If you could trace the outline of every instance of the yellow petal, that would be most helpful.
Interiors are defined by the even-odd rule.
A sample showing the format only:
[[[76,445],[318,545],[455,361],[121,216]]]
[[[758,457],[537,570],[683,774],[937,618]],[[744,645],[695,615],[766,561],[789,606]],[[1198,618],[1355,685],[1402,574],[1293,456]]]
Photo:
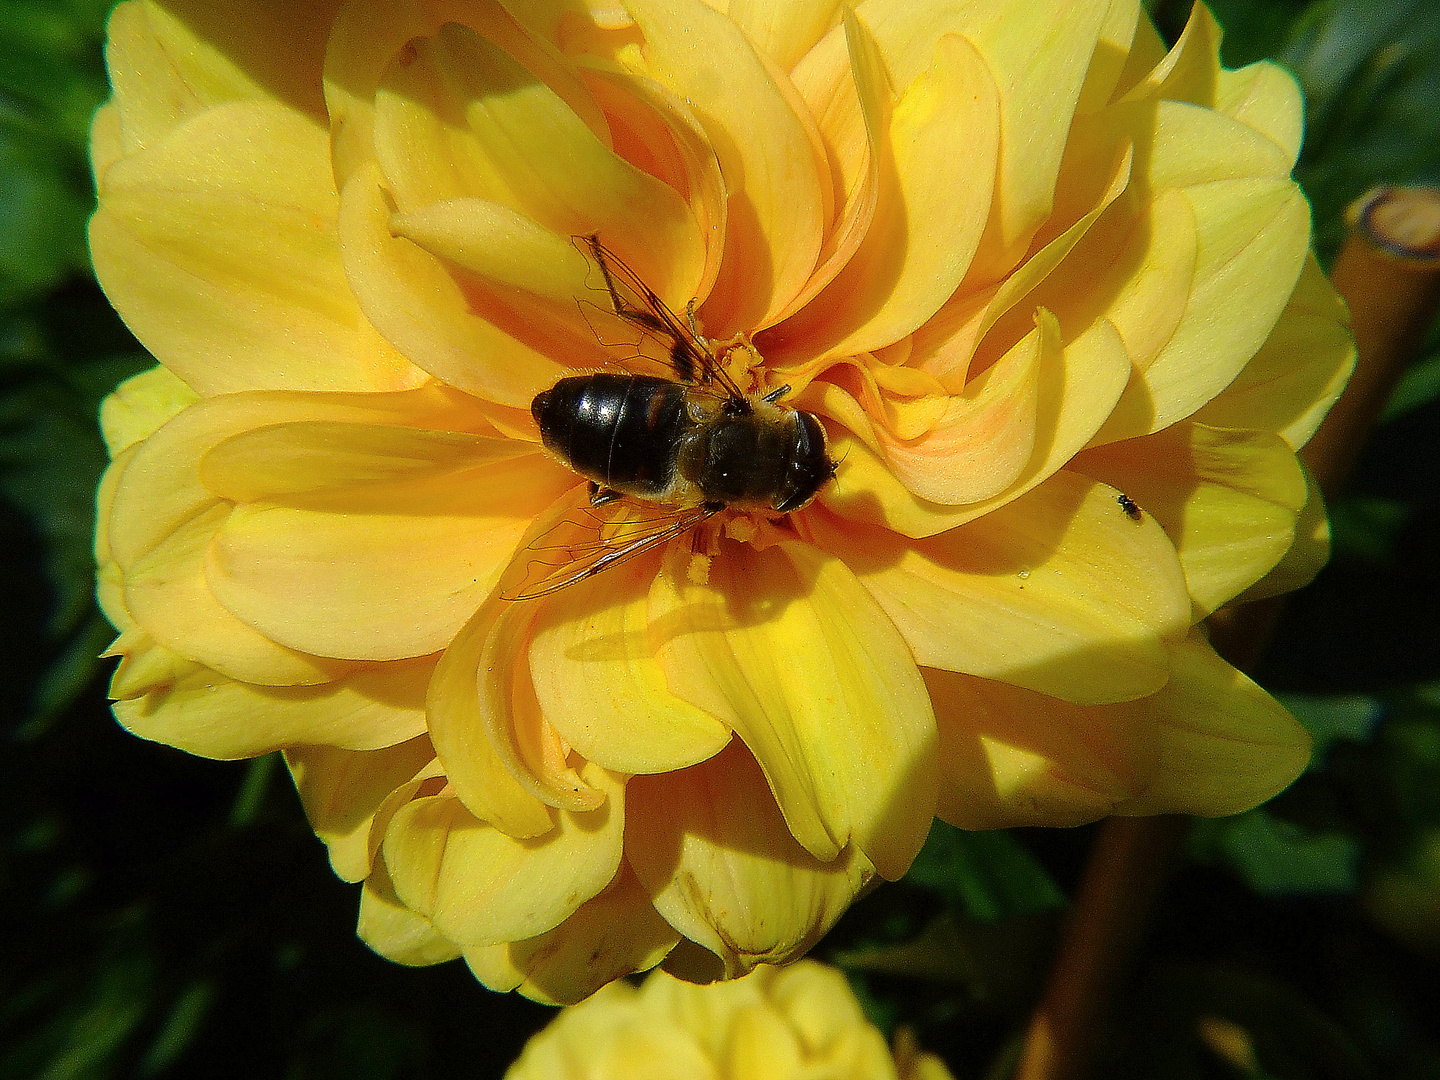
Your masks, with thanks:
[[[1261,579],[1235,599],[1242,603],[1287,593],[1308,585],[1329,560],[1331,549],[1331,536],[1324,498],[1313,475],[1306,471],[1307,497],[1294,526],[1294,542],[1277,565]]]
[[[424,698],[433,660],[376,667],[321,686],[259,686],[234,680],[205,667],[143,687],[128,688],[135,696],[114,702],[113,709],[121,725],[134,734],[207,757],[225,759],[253,757],[279,749],[305,744],[333,746],[342,750],[371,751],[411,740],[425,731]]]
[[[577,584],[544,605],[530,649],[530,665],[537,699],[546,720],[568,744],[588,759],[619,773],[664,773],[702,761],[719,751],[731,738],[731,730],[713,716],[672,694],[655,651],[656,630],[649,624],[648,611],[650,587],[659,558],[632,563]]]
[[[359,660],[391,660],[441,651],[490,593],[530,522],[561,491],[573,485],[573,477],[543,456],[532,456],[422,481],[340,488],[312,508],[257,503],[238,506],[215,535],[206,560],[206,579],[219,602],[270,638],[300,651]]]
[[[420,769],[434,760],[435,755],[428,739],[423,735],[379,750],[355,751],[321,743],[288,748],[284,756],[311,827],[327,846],[333,871],[343,880],[357,882],[369,875],[372,864],[371,826],[380,805],[391,792],[414,777]]]
[[[482,649],[486,646],[487,634],[497,609],[493,603],[482,610],[456,637],[440,660],[431,683],[428,698],[428,724],[432,740],[454,790],[472,814],[514,837],[537,837],[551,830],[553,823],[549,808],[522,783],[523,769],[517,769],[513,749],[507,754],[498,753],[482,716],[478,686]],[[492,678],[504,677],[492,672]]]
[[[117,5],[107,26],[106,61],[120,115],[126,154],[157,142],[183,121],[205,109],[231,101],[273,99],[321,118],[325,113],[318,79],[327,33],[339,2],[334,0],[298,5],[249,0],[228,5],[222,11],[200,0],[145,0]]]
[[[616,979],[635,972],[648,970],[661,962],[680,936],[661,918],[628,865],[623,864],[615,881],[553,930],[529,940],[509,944],[466,948],[465,960],[482,983],[494,990],[517,989],[528,998],[550,1004],[574,1004]]]
[[[154,433],[157,429],[184,409],[199,400],[199,396],[164,366],[156,366],[131,377],[118,385],[101,403],[100,422],[102,433],[112,458]]]
[[[938,817],[967,830],[1035,826],[1065,827],[1086,823],[1107,815],[1126,798],[1143,789],[1157,757],[1154,737],[1146,739],[1145,700],[1102,706],[1078,705],[1014,686],[929,667],[923,669],[935,706],[940,735],[940,797]]]
[[[1298,156],[1302,140],[1304,114],[1300,88],[1293,74],[1272,61],[1261,61],[1237,70],[1220,70],[1214,102],[1215,108],[1265,135],[1279,146],[1293,165]]]
[[[1292,450],[1279,436],[1182,422],[1156,434],[1088,450],[1077,457],[1072,467],[1123,492],[1165,529],[1177,548],[1198,618],[1207,615],[1262,578],[1292,546],[1298,515],[1307,502],[1307,482]]]
[[[920,326],[949,298],[967,271],[987,221],[994,182],[999,126],[997,87],[983,58],[966,39],[950,33],[940,38],[929,66],[904,90],[879,141],[884,162],[877,203],[866,239],[829,286],[778,332],[784,337],[817,337],[816,323],[827,331],[824,347],[836,355],[849,355],[887,346]],[[961,140],[969,147],[965,154],[954,153]]]
[[[763,328],[800,292],[815,266],[825,226],[818,137],[807,125],[801,100],[777,81],[738,26],[698,0],[634,0],[626,5],[645,38],[643,49],[648,74],[692,106],[714,144],[729,190],[730,203],[720,276],[702,308],[708,332],[723,338],[736,331]]]
[[[680,194],[616,155],[562,97],[500,47],[458,23],[447,23],[432,36],[411,41],[390,65],[376,94],[376,158],[401,212],[415,212],[438,201],[472,198],[498,203],[562,236],[597,233],[664,298],[681,307],[694,293],[705,251],[693,218]]]
[[[806,545],[786,544],[760,551],[744,546],[724,549],[711,566],[708,586],[693,586],[668,566],[657,579],[650,601],[662,661],[674,692],[730,724],[760,763],[796,839],[817,858],[828,861],[847,846],[858,847],[887,879],[902,875],[927,834],[931,817],[933,731],[929,703],[907,647],[871,598],[838,559],[826,558]]]
[[[344,661],[317,657],[280,645],[245,623],[218,602],[206,581],[204,562],[211,539],[230,513],[228,505],[217,501],[179,526],[123,568],[124,604],[131,616],[156,642],[179,655],[242,682],[276,686],[310,685],[331,682],[353,667]],[[118,499],[112,522],[121,520],[127,504]],[[121,476],[121,490],[139,459],[135,459]]]
[[[402,902],[429,920],[442,935],[466,947],[524,940],[553,929],[609,884],[620,866],[624,786],[593,765],[585,770],[585,779],[608,795],[600,809],[581,814],[557,813],[554,831],[536,840],[516,840],[473,817],[454,796],[441,795],[417,798],[397,811],[390,821],[383,844],[384,858]]]
[[[105,175],[109,167],[124,154],[119,108],[113,101],[108,101],[95,111],[91,121],[88,144],[91,173],[97,193],[103,192]]]
[[[1162,638],[1181,636],[1192,620],[1182,569],[1168,538],[1154,521],[1131,522],[1107,487],[1063,470],[1039,488],[976,521],[922,541],[908,542],[873,527],[843,523],[819,513],[812,517],[817,543],[842,557],[898,627],[919,663],[1011,683],[1084,704],[1126,700],[1154,692],[1167,678],[1168,666]]]
[[[1172,813],[1218,816],[1246,811],[1283,790],[1302,772],[1310,757],[1311,741],[1308,733],[1285,709],[1248,678],[1218,657],[1197,629],[1187,640],[1172,647],[1172,680],[1152,701],[1150,711],[1158,742],[1159,761],[1146,789],[1117,807],[1115,813],[1133,815]]]
[[[735,0],[725,8],[728,17],[739,26],[756,46],[783,70],[788,70],[840,20],[841,0]]]
[[[333,506],[344,500],[347,489],[361,488],[372,497],[384,487],[429,486],[449,477],[461,481],[462,474],[537,454],[534,443],[467,433],[401,426],[330,421],[298,421],[255,428],[230,437],[206,452],[198,464],[202,482],[214,494],[234,502],[265,501],[292,505]]]
[[[832,925],[875,871],[853,846],[831,862],[818,862],[796,843],[767,788],[765,778],[745,747],[737,741],[709,761],[676,773],[632,778],[627,791],[630,821],[626,854],[662,916],[686,937],[714,953],[722,960],[727,978],[740,975],[762,962],[782,962],[800,955]]]
[[[1231,384],[1195,414],[1194,420],[1219,427],[1247,428],[1277,432],[1294,448],[1304,446],[1345,386],[1355,362],[1355,344],[1349,330],[1350,314],[1311,254],[1282,315],[1264,344]]]
[[[375,336],[360,313],[342,269],[335,223],[338,210],[324,129],[314,120],[270,102],[240,102],[207,110],[146,150],[117,162],[107,171],[105,195],[89,229],[96,272],[112,303],[150,351],[202,395],[263,388],[338,390],[397,389],[418,384],[424,374]]]
[[[378,954],[394,962],[408,966],[427,966],[459,958],[461,951],[457,945],[438,933],[429,921],[399,901],[383,861],[377,860],[361,892],[357,930],[359,938]]]
[[[1191,102],[1208,106],[1213,104],[1220,67],[1219,51],[1221,35],[1220,27],[1207,7],[1199,3],[1192,8],[1186,25],[1179,38],[1162,61],[1128,92],[1123,101],[1157,98]]]
[[[946,32],[961,35],[974,44],[993,74],[1000,93],[1000,154],[994,220],[970,277],[978,284],[988,284],[1010,269],[1027,248],[1031,236],[1050,213],[1055,183],[1075,107],[1110,5],[1107,0],[1051,0],[1042,4],[1018,0],[976,5],[919,5],[900,0],[868,0],[856,9],[880,42],[895,85],[908,86],[930,61],[935,44]]]
[[[342,190],[338,222],[341,250],[349,283],[360,306],[381,334],[416,364],[448,384],[501,404],[527,409],[535,394],[557,381],[566,371],[556,360],[519,339],[472,309],[472,296],[437,258],[412,242],[393,235],[390,224],[394,210],[377,167],[372,162],[359,167]]]
[[[1133,52],[1139,22],[1150,22],[1139,0],[1116,0],[1111,4],[1099,32],[1097,44],[1076,107],[1076,112],[1081,114],[1095,111],[1111,99],[1122,79],[1124,71]]]

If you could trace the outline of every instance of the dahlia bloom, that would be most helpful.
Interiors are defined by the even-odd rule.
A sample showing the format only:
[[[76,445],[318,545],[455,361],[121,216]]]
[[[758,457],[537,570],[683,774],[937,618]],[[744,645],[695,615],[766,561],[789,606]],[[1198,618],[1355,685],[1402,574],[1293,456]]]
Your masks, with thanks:
[[[506,1073],[506,1080],[586,1080],[603,1076],[652,1080],[707,1078],[717,1080],[798,1080],[822,1076],[834,1080],[951,1080],[951,1074],[937,1057],[917,1051],[910,1039],[898,1039],[893,1057],[879,1031],[867,1021],[843,976],[836,970],[807,959],[783,970],[765,965],[736,980],[696,987],[657,971],[638,989],[624,982],[612,983],[584,1002],[566,1009],[528,1042],[521,1056]]]
[[[1308,254],[1309,209],[1290,176],[1302,128],[1296,84],[1272,64],[1221,70],[1216,26],[1203,6],[1168,53],[1135,0],[884,0],[716,7],[693,0],[362,0],[284,4],[250,0],[127,0],[111,17],[107,56],[115,93],[93,122],[93,261],[107,296],[162,365],[120,386],[101,411],[113,462],[99,492],[99,597],[116,628],[115,715],[134,734],[221,759],[284,751],[309,818],[342,878],[363,883],[359,933],[379,953],[415,965],[462,956],[487,986],[573,1002],[622,973],[652,968],[727,978],[804,953],[870,880],[903,875],[937,816],[964,828],[1076,824],[1109,814],[1230,814],[1269,798],[1304,768],[1309,739],[1290,715],[1211,650],[1198,623],[1220,604],[1301,584],[1325,558],[1324,513],[1295,456],[1343,385],[1352,358],[1343,307]],[[839,471],[807,508],[785,516],[723,512],[691,534],[538,600],[504,598],[546,537],[586,519],[586,483],[542,448],[530,402],[563,376],[627,362],[597,337],[596,268],[573,238],[592,235],[712,342],[750,342],[726,355],[736,379],[820,418]]]

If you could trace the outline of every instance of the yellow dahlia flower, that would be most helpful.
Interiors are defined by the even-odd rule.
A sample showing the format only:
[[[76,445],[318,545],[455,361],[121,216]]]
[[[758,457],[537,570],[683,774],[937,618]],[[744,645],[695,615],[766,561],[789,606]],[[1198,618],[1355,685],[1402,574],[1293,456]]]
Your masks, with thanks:
[[[1294,587],[1324,560],[1324,517],[1295,456],[1341,387],[1351,359],[1342,306],[1308,254],[1309,209],[1290,176],[1302,128],[1295,83],[1272,64],[1222,71],[1215,24],[1202,6],[1168,54],[1135,0],[918,0],[710,5],[693,0],[386,0],[293,4],[252,0],[127,0],[111,18],[107,55],[115,94],[94,119],[93,261],[108,296],[161,366],[120,386],[101,414],[114,461],[100,491],[100,596],[118,629],[115,714],[135,734],[222,759],[284,750],[309,817],[343,879],[365,882],[359,931],[379,953],[410,964],[463,956],[485,985],[574,1002],[621,973],[652,968],[730,976],[804,952],[872,878],[903,875],[936,817],[969,828],[1078,823],[1109,814],[1234,813],[1275,794],[1304,767],[1309,740],[1290,715],[1209,649],[1198,621],[1234,596]],[[676,540],[540,599],[509,600],[502,585],[589,511],[585,481],[541,447],[531,401],[563,377],[627,363],[596,331],[608,312],[580,237],[593,236],[721,353],[746,393],[818,416],[838,471],[809,506],[789,515],[725,511]]]
[[[822,1076],[831,1080],[951,1080],[951,1074],[937,1057],[916,1051],[907,1039],[899,1042],[893,1058],[880,1032],[867,1021],[841,973],[808,959],[783,970],[764,965],[736,981],[695,986],[656,972],[638,989],[624,982],[612,983],[581,1004],[566,1009],[547,1027],[533,1037],[506,1074],[506,1080],[588,1080],[605,1077],[663,1080],[796,1080]]]

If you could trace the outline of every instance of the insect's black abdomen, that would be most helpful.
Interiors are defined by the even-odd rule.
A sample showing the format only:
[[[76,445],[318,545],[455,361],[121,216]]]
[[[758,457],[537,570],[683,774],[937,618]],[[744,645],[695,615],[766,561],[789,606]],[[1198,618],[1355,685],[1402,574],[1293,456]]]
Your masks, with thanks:
[[[683,384],[647,376],[601,373],[565,378],[535,398],[531,405],[544,445],[582,475],[606,487],[640,497],[654,497],[666,491],[674,477],[675,460],[673,448],[690,425]]]

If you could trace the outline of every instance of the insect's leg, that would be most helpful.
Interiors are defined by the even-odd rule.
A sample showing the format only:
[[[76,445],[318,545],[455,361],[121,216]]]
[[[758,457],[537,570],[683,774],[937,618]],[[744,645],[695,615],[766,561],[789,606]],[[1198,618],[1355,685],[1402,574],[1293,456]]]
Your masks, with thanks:
[[[762,401],[766,403],[774,403],[790,392],[791,388],[787,383],[775,389],[763,396]]]
[[[610,503],[623,497],[623,493],[602,486],[592,481],[589,485],[589,499],[591,507],[599,507]]]

